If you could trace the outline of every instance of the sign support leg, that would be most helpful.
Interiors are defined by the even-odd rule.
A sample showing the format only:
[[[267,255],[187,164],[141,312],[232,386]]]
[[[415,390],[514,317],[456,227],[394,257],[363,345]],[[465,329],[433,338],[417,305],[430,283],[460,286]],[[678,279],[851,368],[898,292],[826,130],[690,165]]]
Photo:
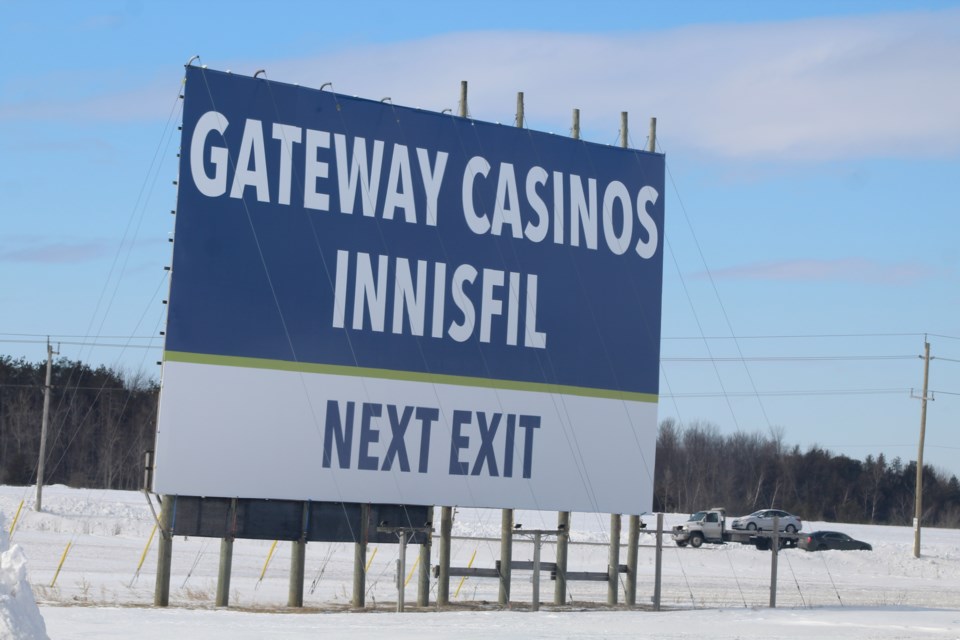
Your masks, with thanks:
[[[558,530],[559,532],[557,540],[556,561],[557,568],[556,573],[554,600],[554,605],[562,605],[566,603],[566,577],[567,565],[570,518],[570,511],[558,512]]]
[[[420,548],[418,568],[418,580],[417,603],[417,607],[424,607],[429,606],[430,573],[431,565],[432,537],[432,533],[425,533]]]
[[[655,564],[655,580],[653,600],[654,610],[661,611],[661,590],[662,568],[663,536],[663,513],[657,513],[656,547]]]
[[[354,546],[354,567],[352,604],[354,608],[363,608],[365,605],[365,571],[367,544],[369,526],[370,508],[366,503],[361,506],[361,524],[357,539]]]
[[[616,605],[618,601],[619,569],[619,548],[621,528],[621,516],[618,514],[611,514],[610,519],[610,539],[608,557],[608,582],[607,605]]]
[[[452,526],[452,507],[441,507],[440,539],[439,556],[438,560],[439,568],[439,572],[437,594],[437,606],[445,606],[449,604],[450,568],[450,557]]]
[[[300,539],[292,542],[291,559],[288,594],[288,607],[303,607],[304,576],[305,568],[306,540]]]
[[[401,530],[398,534],[399,538],[399,556],[397,562],[397,613],[403,613],[405,605],[405,591],[406,557],[407,535],[406,531]]]
[[[220,607],[225,607],[229,606],[229,594],[231,577],[233,548],[234,540],[230,537],[226,537],[221,540],[220,556],[215,606]]]
[[[160,607],[167,607],[169,602],[172,553],[172,536],[173,513],[175,500],[175,496],[163,495],[161,504],[160,523],[160,538],[158,542],[158,553],[154,605]]]
[[[513,534],[513,509],[502,509],[501,536],[500,571],[500,580],[498,601],[501,606],[508,606],[510,601],[510,590]]]
[[[627,558],[628,571],[625,592],[625,601],[628,606],[632,607],[636,605],[637,571],[638,565],[638,554],[640,523],[640,517],[636,515],[630,515],[629,520]]]
[[[540,583],[541,545],[542,534],[538,531],[534,535],[533,579],[532,590],[532,611],[539,611],[540,605],[540,600],[539,587]]]

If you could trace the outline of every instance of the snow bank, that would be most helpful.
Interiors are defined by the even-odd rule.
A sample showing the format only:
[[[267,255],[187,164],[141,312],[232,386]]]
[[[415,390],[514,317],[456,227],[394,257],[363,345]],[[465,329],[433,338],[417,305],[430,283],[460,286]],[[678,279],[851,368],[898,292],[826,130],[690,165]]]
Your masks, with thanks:
[[[0,513],[0,640],[36,640],[48,638],[44,621],[40,613],[27,577],[26,558],[19,545],[10,546],[4,517]]]

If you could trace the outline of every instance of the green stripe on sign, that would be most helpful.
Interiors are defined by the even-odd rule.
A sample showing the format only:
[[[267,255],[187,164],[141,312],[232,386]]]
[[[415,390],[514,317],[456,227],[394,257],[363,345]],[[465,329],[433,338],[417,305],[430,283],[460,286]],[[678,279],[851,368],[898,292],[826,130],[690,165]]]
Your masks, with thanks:
[[[510,390],[571,395],[652,403],[658,402],[658,395],[652,394],[541,383],[492,379],[473,377],[337,365],[306,363],[267,359],[202,354],[174,351],[164,351],[164,361],[283,371],[372,378]]]

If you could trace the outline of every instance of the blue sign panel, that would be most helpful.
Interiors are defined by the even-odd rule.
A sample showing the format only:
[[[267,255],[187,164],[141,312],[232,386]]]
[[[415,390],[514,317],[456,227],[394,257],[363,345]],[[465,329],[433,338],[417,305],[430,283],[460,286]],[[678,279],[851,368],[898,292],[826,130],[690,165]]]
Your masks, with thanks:
[[[566,455],[589,476],[592,465],[579,438],[602,441],[604,447],[631,449],[653,470],[652,433],[656,427],[662,275],[664,160],[663,156],[188,66],[185,93],[179,189],[158,443],[157,486],[181,494],[241,496],[218,480],[211,485],[188,466],[209,463],[181,454],[245,424],[263,437],[235,455],[262,455],[263,439],[290,426],[246,424],[263,403],[277,404],[281,390],[260,398],[266,388],[301,385],[285,403],[299,406],[286,418],[304,429],[304,447],[316,454],[316,467],[339,487],[334,496],[320,476],[298,478],[296,495],[243,495],[249,497],[344,499],[359,484],[376,494],[379,481],[357,483],[351,474],[378,471],[406,503],[515,506],[517,491],[506,479],[536,484],[537,466]],[[414,479],[436,481],[449,474],[496,479],[489,492],[467,482],[455,503],[406,485],[405,467]],[[599,510],[607,502],[594,496],[578,506]],[[582,419],[566,401],[585,402]],[[551,424],[563,453],[551,450]],[[619,420],[625,431],[604,437]],[[410,460],[415,439],[419,461]]]

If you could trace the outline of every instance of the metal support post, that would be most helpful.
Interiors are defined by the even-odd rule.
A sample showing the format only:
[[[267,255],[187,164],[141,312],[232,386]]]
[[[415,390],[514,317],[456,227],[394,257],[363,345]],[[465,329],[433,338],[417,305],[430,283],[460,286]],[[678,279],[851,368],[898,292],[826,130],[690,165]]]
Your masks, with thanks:
[[[305,575],[305,560],[310,508],[310,502],[302,502],[301,538],[293,542],[291,557],[291,569],[289,578],[288,597],[288,607],[302,607]]]
[[[618,573],[619,567],[619,553],[621,526],[621,516],[618,514],[611,514],[610,519],[610,538],[608,558],[608,582],[607,605],[616,605],[618,601],[618,595],[619,577]]]
[[[367,545],[369,526],[370,508],[368,504],[363,504],[361,507],[361,521],[360,530],[358,533],[359,538],[355,543],[353,587],[352,604],[353,608],[363,608],[365,605],[365,570]]]
[[[771,541],[771,570],[770,593],[770,608],[776,608],[777,582],[778,558],[778,553],[780,544],[779,533],[779,524],[780,518],[774,515],[773,522],[773,533]]]
[[[438,558],[439,570],[437,590],[437,606],[445,606],[449,604],[450,570],[450,560],[452,525],[452,507],[442,507],[441,512],[440,539],[439,556]]]
[[[657,513],[657,519],[656,542],[655,565],[655,577],[653,603],[655,611],[660,611],[661,607],[662,562],[663,540],[663,513]]]
[[[229,515],[230,521],[230,533],[221,540],[220,561],[219,565],[216,598],[216,607],[229,607],[229,596],[232,568],[232,560],[234,537],[236,525],[237,498],[231,499]],[[148,466],[152,466],[148,456]]]
[[[467,81],[461,81],[459,111],[458,115],[465,118],[468,117],[467,95],[468,93],[468,85]]]
[[[627,562],[628,570],[625,591],[625,601],[627,605],[631,607],[636,605],[637,572],[638,566],[638,554],[640,523],[640,517],[636,515],[630,515],[629,520],[627,551]]]
[[[432,538],[432,533],[427,533],[424,537],[419,549],[417,604],[418,607],[425,607],[429,605],[430,576],[431,562]],[[429,519],[433,520],[432,507],[430,511],[431,515]],[[428,525],[433,526],[431,521]]]
[[[513,518],[513,509],[502,509],[501,533],[500,578],[498,601],[501,606],[509,605],[510,599],[511,566],[512,560]]]
[[[400,613],[404,612],[405,600],[406,549],[407,543],[407,532],[403,530],[398,531],[399,543],[399,556],[397,562],[397,606],[396,611]]]
[[[558,532],[556,552],[556,575],[554,601],[554,605],[562,605],[566,603],[566,580],[568,549],[570,518],[570,511],[558,512]]]
[[[229,594],[231,577],[233,546],[234,540],[230,537],[226,537],[221,540],[220,556],[215,606],[219,607],[225,607],[229,606]]]
[[[305,570],[305,563],[306,541],[303,539],[292,541],[291,560],[288,593],[288,607],[303,607],[304,576]]]
[[[161,498],[160,528],[160,537],[158,544],[157,570],[155,587],[154,606],[165,607],[169,605],[172,551],[172,529],[174,508],[176,496],[166,495]]]
[[[540,603],[539,587],[540,581],[540,574],[541,548],[542,534],[538,530],[534,535],[533,577],[532,590],[532,611],[539,611]]]

